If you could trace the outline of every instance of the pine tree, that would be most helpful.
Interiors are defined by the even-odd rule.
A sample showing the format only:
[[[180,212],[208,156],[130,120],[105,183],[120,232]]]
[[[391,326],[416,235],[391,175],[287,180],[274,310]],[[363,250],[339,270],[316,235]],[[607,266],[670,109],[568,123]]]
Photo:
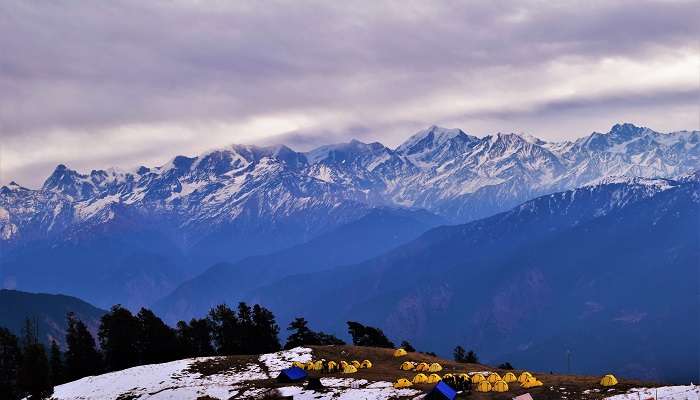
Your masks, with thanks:
[[[208,319],[212,332],[212,337],[216,348],[216,352],[220,355],[230,355],[241,354],[242,349],[241,332],[239,320],[235,313],[226,304],[222,304],[215,307],[210,311]]]
[[[44,346],[38,342],[38,329],[36,324],[27,318],[23,331],[23,336],[22,340],[23,346],[21,360],[17,373],[17,385],[21,393],[27,396],[31,400],[47,399],[53,392],[53,387],[50,381],[50,368],[49,363]]]
[[[506,362],[501,364],[497,367],[500,369],[507,370],[512,370],[515,368],[508,362]]]
[[[102,317],[98,333],[100,345],[104,354],[105,365],[108,371],[113,371],[120,370],[135,366],[139,363],[138,347],[139,323],[137,319],[132,315],[130,311],[118,305],[114,305],[111,310]]]
[[[465,363],[478,363],[479,361],[477,354],[472,350],[470,350],[467,354],[464,360]]]
[[[50,378],[52,385],[56,386],[61,384],[65,382],[64,377],[65,375],[63,361],[61,351],[56,341],[52,339],[50,347],[49,356],[50,371],[51,373]]]
[[[365,326],[357,322],[349,321],[347,323],[348,327],[348,331],[353,340],[353,344],[357,346],[365,346],[374,347],[391,348],[395,347],[393,342],[390,341],[380,329],[369,326]]]
[[[148,364],[159,363],[174,360],[178,355],[178,344],[176,334],[174,330],[168,326],[150,310],[142,308],[136,316],[139,324],[139,334],[137,338],[137,345],[141,363]]]
[[[301,317],[299,317],[292,321],[288,327],[287,330],[294,333],[289,335],[284,349],[290,349],[298,346],[307,345],[342,345],[346,343],[333,335],[322,332],[315,332],[308,327],[308,321]]]
[[[255,344],[255,348],[251,349],[251,354],[258,354],[274,352],[280,350],[279,333],[279,327],[276,322],[274,315],[271,311],[257,304],[253,306],[252,317],[252,337],[250,337],[250,342]]]
[[[408,341],[404,340],[405,341],[402,341],[399,347],[402,348],[408,352],[413,352],[417,351],[415,349]]]
[[[284,347],[285,349],[289,349],[304,345],[316,344],[316,335],[308,326],[308,321],[302,317],[298,317],[291,322],[287,328],[287,331],[293,332],[288,336],[287,341]]]
[[[197,357],[214,355],[215,351],[212,344],[212,333],[210,324],[208,319],[192,319],[189,324],[183,321],[179,321],[177,325],[177,337],[180,355],[183,357]]]
[[[19,398],[19,394],[17,384],[17,369],[21,359],[21,355],[19,343],[19,339],[6,328],[0,327],[0,399],[14,400]]]
[[[100,353],[97,350],[94,338],[87,328],[85,324],[81,321],[72,313],[67,313],[67,324],[66,339],[67,349],[64,356],[65,374],[65,379],[68,381],[76,380],[86,376],[95,375],[101,372],[101,366],[102,362]]]
[[[465,362],[466,355],[466,351],[462,346],[458,345],[459,346],[456,346],[453,352],[453,357],[455,361],[461,363]]]

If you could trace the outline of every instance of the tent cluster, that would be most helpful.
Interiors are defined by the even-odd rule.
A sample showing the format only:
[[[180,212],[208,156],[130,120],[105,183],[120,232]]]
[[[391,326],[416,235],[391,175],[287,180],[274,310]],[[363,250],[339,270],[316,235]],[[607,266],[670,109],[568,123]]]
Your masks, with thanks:
[[[334,361],[318,360],[316,361],[310,361],[305,363],[297,361],[292,362],[292,366],[308,371],[319,371],[327,373],[341,372],[344,373],[356,373],[360,369],[372,368],[373,363],[369,360],[363,360],[362,362],[354,360],[349,363],[343,359],[339,362]]]
[[[430,364],[423,362],[417,363],[409,361],[401,363],[400,369],[405,371],[428,372],[435,373],[433,372],[438,372],[442,371],[443,367],[438,363],[434,363]]]

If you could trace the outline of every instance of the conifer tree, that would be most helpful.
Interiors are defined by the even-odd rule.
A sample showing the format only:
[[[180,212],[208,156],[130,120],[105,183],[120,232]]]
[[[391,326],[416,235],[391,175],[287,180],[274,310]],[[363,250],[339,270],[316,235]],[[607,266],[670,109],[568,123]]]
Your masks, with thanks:
[[[349,321],[347,323],[348,327],[348,331],[352,338],[354,346],[361,346],[391,348],[395,347],[393,342],[390,341],[380,329],[369,326],[365,326],[357,322]]]
[[[114,371],[136,366],[139,362],[138,346],[139,324],[137,318],[132,315],[130,311],[124,308],[120,305],[114,305],[111,310],[102,317],[98,333],[99,342],[103,352],[105,364],[107,371]]]
[[[146,364],[159,363],[174,360],[178,355],[178,344],[176,334],[174,330],[168,326],[150,310],[142,308],[137,315],[139,326],[139,334],[137,338],[138,349],[141,363]]]
[[[85,324],[81,321],[72,313],[67,313],[67,320],[66,342],[67,348],[64,355],[65,377],[65,381],[71,381],[79,379],[83,377],[98,374],[101,370],[101,356],[96,347],[95,341],[92,335],[88,330]]]
[[[308,321],[302,317],[298,317],[291,322],[287,328],[287,331],[293,332],[288,336],[287,341],[284,347],[286,349],[290,349],[295,347],[304,345],[315,344],[316,335],[308,326]]]
[[[19,394],[17,384],[17,370],[21,357],[19,342],[18,338],[6,328],[0,327],[0,399],[14,400],[19,398]]]
[[[417,351],[415,349],[408,341],[404,340],[405,341],[402,341],[399,347],[402,348],[408,352],[413,352]]]
[[[458,345],[459,346],[456,346],[453,352],[454,361],[462,363],[465,362],[466,355],[466,351],[462,346]]]
[[[179,351],[182,357],[210,356],[216,354],[212,342],[212,332],[209,320],[205,318],[201,319],[197,319],[193,318],[188,324],[184,321],[179,321],[177,325],[177,335]]]
[[[216,348],[216,352],[220,355],[228,355],[241,354],[242,346],[240,331],[240,324],[238,318],[233,310],[225,304],[221,304],[210,310],[209,317],[209,321],[212,331],[212,337]]]
[[[257,304],[253,306],[252,317],[252,325],[250,342],[254,344],[254,348],[250,349],[250,354],[259,354],[279,351],[281,347],[279,340],[279,327],[276,322],[274,315],[271,311]]]
[[[56,386],[61,384],[65,382],[64,377],[65,375],[64,370],[63,359],[61,351],[56,341],[52,339],[49,352],[50,376],[52,385]]]
[[[21,393],[25,395],[31,400],[47,399],[53,392],[53,387],[50,381],[50,368],[45,348],[38,340],[38,329],[36,323],[27,319],[24,326],[22,342],[23,344],[21,360],[17,373],[17,385]]]

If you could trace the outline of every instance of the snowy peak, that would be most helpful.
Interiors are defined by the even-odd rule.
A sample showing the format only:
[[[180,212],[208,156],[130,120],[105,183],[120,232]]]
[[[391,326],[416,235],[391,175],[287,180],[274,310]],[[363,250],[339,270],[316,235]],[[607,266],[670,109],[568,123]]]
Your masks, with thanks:
[[[406,155],[413,155],[441,147],[446,144],[453,144],[458,145],[468,143],[479,139],[469,136],[460,129],[452,129],[444,128],[433,125],[427,129],[420,131],[412,136],[397,148],[397,152]]]

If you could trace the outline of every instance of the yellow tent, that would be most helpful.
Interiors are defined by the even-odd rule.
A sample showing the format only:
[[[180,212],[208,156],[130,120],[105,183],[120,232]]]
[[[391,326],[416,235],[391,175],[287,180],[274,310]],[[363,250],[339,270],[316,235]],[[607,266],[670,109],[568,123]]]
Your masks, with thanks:
[[[401,357],[407,355],[407,351],[402,348],[398,348],[400,349],[396,349],[393,354],[394,357]]]
[[[601,385],[606,387],[613,386],[618,384],[618,381],[614,375],[610,374],[608,374],[603,377],[600,382]]]
[[[436,383],[440,381],[441,379],[442,378],[438,375],[433,373],[428,376],[428,383]]]
[[[493,383],[492,387],[492,391],[495,392],[505,392],[509,390],[508,384],[504,381],[500,380]]]
[[[305,364],[301,362],[297,361],[293,361],[295,362],[292,362],[292,366],[295,367],[302,368],[300,369],[305,369]]]
[[[427,383],[428,383],[428,378],[425,374],[421,373],[419,373],[414,377],[412,381],[414,384]]]
[[[536,387],[543,386],[543,382],[540,381],[533,377],[532,377],[520,385],[523,388],[531,388]]]
[[[471,378],[471,382],[474,384],[476,384],[482,381],[485,381],[485,377],[480,373],[475,373]]]
[[[529,378],[533,378],[532,374],[526,371],[524,371],[519,375],[518,379],[517,379],[520,384],[525,383]]]
[[[493,384],[498,381],[502,380],[502,379],[499,374],[495,373],[490,373],[487,378],[487,381]]]
[[[458,376],[463,379],[465,380],[469,380],[470,379],[468,374],[464,373],[460,373]]]
[[[360,368],[372,368],[372,365],[371,361],[367,360],[363,360],[361,364]]]
[[[341,360],[340,363],[341,368],[345,368],[348,364],[345,360]]]
[[[453,377],[453,374],[447,373],[448,374],[444,374],[442,378],[443,379],[448,379]]]
[[[314,368],[312,369],[319,371],[323,369],[323,361],[319,360],[319,361],[314,362]]]
[[[409,371],[415,369],[416,367],[414,363],[409,361],[406,361],[402,363],[400,369],[405,371]]]
[[[404,378],[400,378],[395,381],[393,385],[394,388],[404,388],[412,386],[412,382]]]
[[[334,361],[329,361],[327,364],[328,369],[329,371],[333,371],[338,367],[338,363],[337,363]]]
[[[503,379],[504,382],[509,383],[515,382],[517,381],[517,377],[511,372],[507,372],[509,373],[504,374]]]
[[[305,369],[309,370],[313,370],[314,368],[314,362],[312,361],[308,361],[305,365]]]
[[[428,372],[429,370],[429,365],[423,361],[415,366],[415,370],[417,371],[424,372]]]
[[[359,361],[355,360],[353,360],[352,362],[351,360],[351,364],[356,368],[359,369],[361,367],[361,363]]]
[[[490,392],[492,387],[492,386],[488,381],[484,380],[482,380],[477,384],[476,389],[479,392]]]
[[[442,367],[439,363],[431,363],[429,367],[429,372],[437,372],[442,371],[443,368]]]
[[[357,368],[354,366],[350,364],[347,364],[343,369],[343,373],[355,373],[357,372]]]

